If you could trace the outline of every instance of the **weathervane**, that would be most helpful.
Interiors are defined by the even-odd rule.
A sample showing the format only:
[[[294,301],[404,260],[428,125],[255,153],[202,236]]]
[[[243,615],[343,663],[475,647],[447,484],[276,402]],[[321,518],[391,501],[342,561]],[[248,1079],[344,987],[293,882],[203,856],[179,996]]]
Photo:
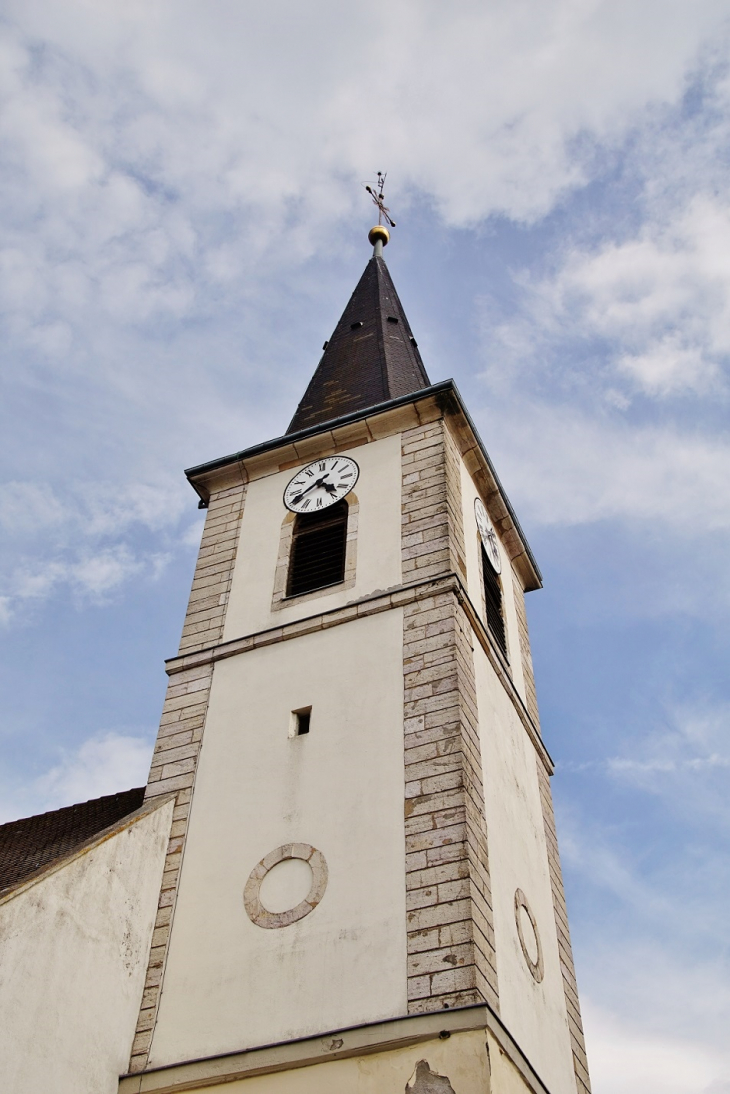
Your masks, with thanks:
[[[378,209],[379,217],[378,224],[382,225],[384,219],[390,227],[396,227],[396,222],[390,217],[390,210],[384,205],[384,187],[387,175],[377,171],[378,176],[377,183],[371,186],[370,184],[364,184],[366,190],[370,195],[374,203]]]
[[[362,183],[378,210],[378,225],[372,228],[368,234],[368,238],[374,249],[374,257],[382,257],[383,248],[388,242],[390,238],[388,228],[384,226],[383,219],[391,228],[396,226],[390,214],[390,210],[384,205],[384,189],[386,174],[378,171],[377,183],[372,184]]]

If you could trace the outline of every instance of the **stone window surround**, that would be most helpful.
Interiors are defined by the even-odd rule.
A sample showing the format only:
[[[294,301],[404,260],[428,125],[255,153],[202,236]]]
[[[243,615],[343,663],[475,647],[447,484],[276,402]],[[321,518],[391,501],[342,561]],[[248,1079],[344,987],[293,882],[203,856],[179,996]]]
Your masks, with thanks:
[[[515,924],[522,953],[527,966],[536,983],[541,983],[544,977],[544,963],[541,940],[536,920],[531,908],[523,891],[519,887],[515,893],[514,902]],[[532,957],[525,937],[521,915],[521,911],[525,912],[533,932],[536,949],[536,958]]]
[[[488,625],[486,609],[486,599],[482,558],[481,553],[482,542],[478,530],[475,531],[478,549],[477,558],[477,564],[479,573],[481,617],[492,648],[500,659],[508,673],[512,675],[511,665],[512,659],[512,644],[509,623],[504,609],[505,591],[505,584],[502,574],[497,575],[500,587],[503,608],[502,613],[507,651],[505,655],[492,635]]]
[[[310,914],[321,901],[327,887],[328,875],[328,867],[322,852],[307,843],[293,842],[279,847],[268,853],[252,870],[244,889],[244,906],[249,917],[254,924],[267,929],[274,929],[286,927]],[[280,863],[292,859],[299,859],[309,864],[312,874],[312,881],[306,897],[295,906],[282,912],[272,912],[265,908],[261,902],[260,895],[261,884],[269,872]]]
[[[359,521],[359,501],[355,492],[351,491],[344,499],[348,505],[344,578],[341,582],[295,596],[286,595],[296,513],[288,511],[282,522],[271,605],[271,612],[279,611],[289,607],[321,598],[332,593],[353,588],[356,580],[357,540]]]

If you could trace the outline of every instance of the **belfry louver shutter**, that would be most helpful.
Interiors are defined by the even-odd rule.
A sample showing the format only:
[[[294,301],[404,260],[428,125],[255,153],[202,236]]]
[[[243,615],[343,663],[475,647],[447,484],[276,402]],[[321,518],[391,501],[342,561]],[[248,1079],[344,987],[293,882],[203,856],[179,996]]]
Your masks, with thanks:
[[[347,502],[343,500],[320,513],[297,515],[292,544],[287,591],[287,596],[296,596],[341,582],[344,577],[348,508]]]
[[[482,545],[481,551],[482,557],[482,566],[486,613],[488,629],[505,657],[507,657],[506,638],[504,622],[502,611],[502,595],[499,577],[494,570]]]

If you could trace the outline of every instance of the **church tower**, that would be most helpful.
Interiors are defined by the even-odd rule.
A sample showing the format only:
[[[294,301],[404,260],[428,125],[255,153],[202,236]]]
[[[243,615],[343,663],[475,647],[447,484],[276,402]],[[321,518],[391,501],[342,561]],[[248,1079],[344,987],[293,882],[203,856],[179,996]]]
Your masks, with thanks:
[[[550,794],[551,759],[540,734],[523,593],[541,587],[540,574],[520,525],[453,381],[431,384],[382,254],[389,234],[379,227],[369,234],[374,250],[285,435],[186,472],[207,517],[178,655],[166,664],[170,681],[146,792],[147,801],[174,796],[173,822],[137,1031],[122,1094],[226,1089],[241,1094],[450,1094],[588,1094],[589,1084]]]

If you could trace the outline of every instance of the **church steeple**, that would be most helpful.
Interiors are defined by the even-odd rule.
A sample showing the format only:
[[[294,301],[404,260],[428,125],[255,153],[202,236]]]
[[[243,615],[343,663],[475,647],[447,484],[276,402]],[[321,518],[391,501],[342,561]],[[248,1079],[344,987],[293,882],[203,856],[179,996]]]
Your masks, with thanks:
[[[293,433],[428,387],[430,383],[409,324],[382,254],[383,243],[387,241],[387,230],[381,227],[371,231],[370,238],[374,245],[374,252],[335,329],[287,431]]]
[[[387,237],[381,175],[376,194],[381,223],[369,233],[374,250],[286,435],[187,471],[208,514],[178,655],[165,665],[171,679],[144,801],[176,800],[131,1059],[118,1094],[164,1094],[174,1089],[335,1094],[339,1091],[484,1094],[590,1094],[549,787],[553,765],[540,733],[523,593],[542,584],[528,544],[453,381],[430,384],[381,252]]]

